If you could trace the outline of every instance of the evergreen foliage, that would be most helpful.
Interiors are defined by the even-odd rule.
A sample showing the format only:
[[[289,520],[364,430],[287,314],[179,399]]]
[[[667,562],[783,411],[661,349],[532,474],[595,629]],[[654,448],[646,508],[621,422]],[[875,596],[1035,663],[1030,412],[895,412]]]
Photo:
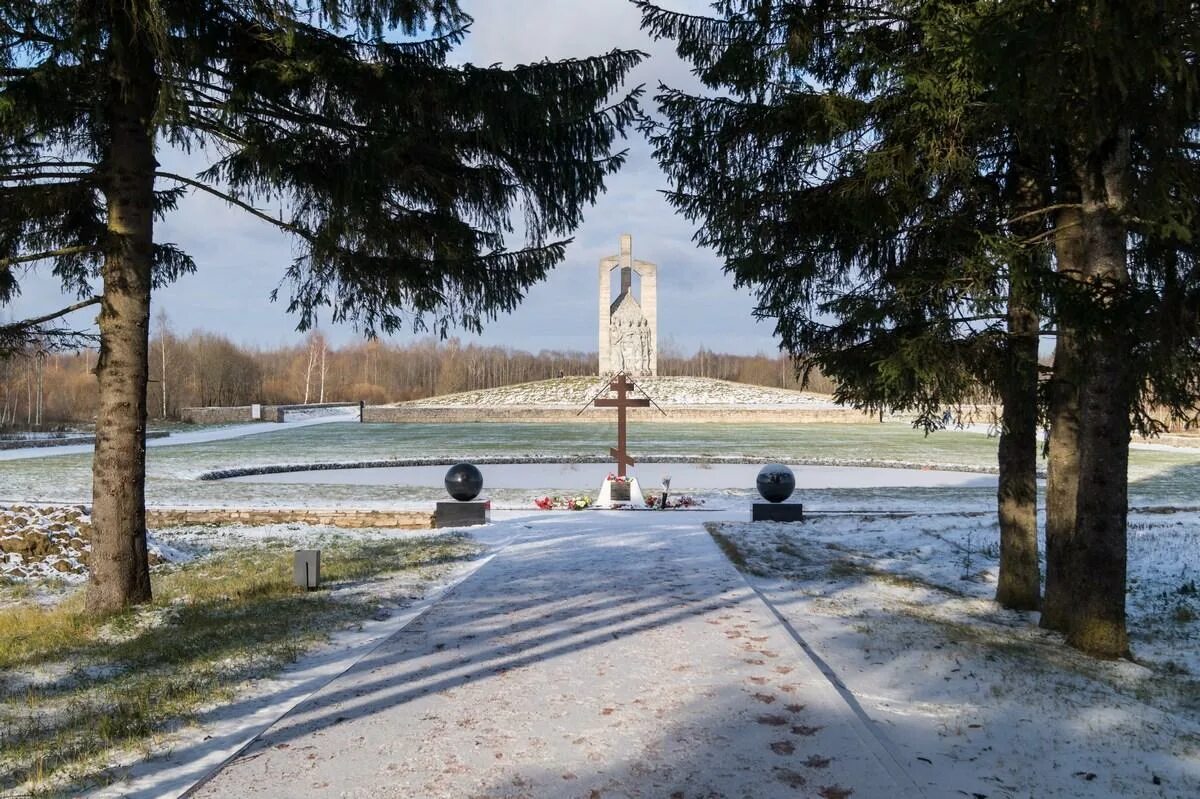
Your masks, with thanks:
[[[618,50],[598,57],[506,68],[450,64],[447,59],[471,22],[452,0],[296,3],[181,1],[113,4],[114,13],[134,15],[147,33],[160,86],[153,123],[158,143],[208,155],[210,166],[198,176],[157,173],[157,214],[169,213],[192,187],[216,194],[293,236],[298,254],[286,273],[290,307],[309,328],[323,307],[334,321],[359,321],[370,331],[393,331],[409,320],[443,333],[451,324],[478,331],[485,320],[512,308],[563,256],[564,239],[625,157],[612,146],[633,118],[636,92],[609,102],[642,54]],[[0,12],[0,302],[20,291],[18,266],[48,260],[67,293],[90,295],[106,249],[105,153],[111,134],[104,121],[112,24],[107,5],[16,0]],[[155,242],[155,277],[160,285],[196,268],[190,257],[170,244]],[[515,219],[525,246],[508,251]]]
[[[844,386],[840,397],[859,406],[910,409],[927,428],[937,427],[936,412],[981,384],[1005,400],[1006,425],[1031,430],[1037,334],[1058,335],[1058,356],[1042,409],[1051,424],[1050,572],[1047,587],[1066,614],[1053,625],[1079,647],[1111,656],[1126,652],[1123,605],[1126,473],[1130,423],[1150,432],[1171,418],[1194,419],[1197,407],[1200,282],[1193,241],[1200,194],[1196,180],[1200,11],[1185,0],[969,3],[946,0],[870,0],[852,3],[721,0],[712,19],[664,10],[641,0],[645,28],[674,41],[709,92],[697,95],[663,86],[657,98],[665,122],[648,125],[660,161],[672,179],[671,202],[700,226],[697,240],[718,250],[737,283],[755,288],[762,316],[776,319],[781,342],[803,368],[818,366]],[[1002,445],[1001,516],[1005,514],[1004,460],[1015,454]],[[1018,460],[1032,468],[1024,443]]]
[[[942,408],[979,395],[978,377],[1003,343],[1004,309],[1005,182],[1007,131],[986,111],[970,65],[956,60],[953,47],[927,46],[926,36],[950,34],[934,27],[943,4],[787,4],[721,3],[722,19],[677,15],[642,2],[645,23],[656,35],[671,37],[713,94],[695,95],[664,87],[657,98],[666,124],[650,129],[657,156],[673,182],[668,197],[687,217],[702,223],[696,240],[719,251],[738,284],[755,289],[761,316],[775,319],[782,346],[806,369],[818,367],[841,382],[839,398],[858,407],[912,410],[928,429],[939,426]],[[981,152],[991,159],[980,168]]]
[[[13,299],[28,268],[47,264],[66,292],[100,308],[99,399],[93,497],[94,548],[88,604],[101,612],[151,598],[144,541],[144,443],[150,291],[198,267],[184,251],[154,238],[154,224],[193,189],[210,193],[290,235],[297,256],[284,273],[289,308],[306,330],[322,311],[374,333],[411,325],[444,334],[454,324],[477,332],[488,319],[511,308],[563,257],[568,235],[625,157],[613,147],[636,117],[638,92],[619,93],[625,77],[643,54],[616,50],[601,56],[504,68],[452,64],[449,56],[472,22],[454,0],[120,0],[100,3],[59,0],[11,0],[0,9],[0,305]],[[168,146],[203,157],[208,166],[195,176],[161,170],[155,155]],[[9,327],[9,334],[46,337],[64,309]]]

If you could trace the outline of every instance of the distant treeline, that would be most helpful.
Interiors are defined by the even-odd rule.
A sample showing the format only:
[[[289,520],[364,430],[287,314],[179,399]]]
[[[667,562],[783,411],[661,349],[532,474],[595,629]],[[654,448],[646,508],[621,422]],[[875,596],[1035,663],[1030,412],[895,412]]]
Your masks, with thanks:
[[[368,341],[338,347],[329,346],[321,333],[316,331],[295,346],[270,349],[242,348],[221,335],[197,331],[185,336],[174,335],[160,319],[150,345],[149,411],[151,418],[177,418],[180,408],[211,405],[280,404],[356,401],[378,404],[539,380],[564,375],[588,375],[596,373],[597,355],[592,352],[542,350],[536,354],[510,348],[430,339],[404,344]],[[36,348],[0,362],[0,428],[49,427],[92,420],[96,406],[95,350],[39,354]],[[659,355],[661,375],[701,376],[767,386],[799,388],[788,358],[781,356],[719,354],[703,348],[688,357],[671,351]],[[834,388],[819,375],[810,381],[809,389],[829,394]]]

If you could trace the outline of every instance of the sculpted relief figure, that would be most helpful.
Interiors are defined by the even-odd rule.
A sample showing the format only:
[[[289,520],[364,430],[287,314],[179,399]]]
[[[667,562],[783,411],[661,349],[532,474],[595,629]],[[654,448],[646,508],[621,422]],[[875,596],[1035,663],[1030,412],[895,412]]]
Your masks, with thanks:
[[[631,238],[627,233],[621,237],[619,254],[602,259],[599,266],[599,373],[604,376],[621,370],[635,376],[657,375],[657,266],[652,263],[632,259]],[[641,279],[639,296],[634,296],[632,278],[635,272]],[[612,286],[614,275],[619,278],[618,287]],[[618,289],[616,298],[612,297],[613,288]]]

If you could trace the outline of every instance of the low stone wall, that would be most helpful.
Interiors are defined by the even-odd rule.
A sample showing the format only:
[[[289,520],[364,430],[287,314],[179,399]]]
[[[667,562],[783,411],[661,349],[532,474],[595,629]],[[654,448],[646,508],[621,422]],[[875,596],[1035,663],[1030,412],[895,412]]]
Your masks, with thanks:
[[[252,406],[217,406],[186,408],[180,409],[180,417],[182,421],[195,424],[222,424],[259,421],[277,423],[283,422],[287,411],[347,407],[359,407],[359,402],[340,402],[338,403],[320,403],[292,405],[261,405],[261,419],[254,420]]]
[[[612,409],[589,408],[580,414],[579,409],[532,406],[454,407],[368,406],[363,410],[362,422],[371,423],[439,423],[454,424],[477,423],[566,423],[577,422],[614,423],[616,416]],[[633,408],[628,411],[630,421],[669,423],[862,423],[878,422],[878,416],[851,409],[834,409],[758,406],[673,406],[665,409],[666,416],[653,408]]]
[[[72,435],[59,438],[15,439],[0,440],[0,450],[9,450],[31,448],[43,448],[79,445],[91,445],[95,443],[95,435]],[[145,434],[146,439],[166,438],[171,434],[167,431],[152,431]]]
[[[239,524],[253,526],[294,523],[332,526],[342,528],[432,529],[434,525],[433,511],[409,510],[375,510],[294,508],[146,508],[146,523],[149,528],[204,524]]]
[[[1135,437],[1134,441],[1137,443],[1165,445],[1173,447],[1192,448],[1200,448],[1200,433],[1166,433],[1155,437]]]
[[[356,408],[360,407],[361,402],[330,402],[326,403],[295,404],[281,405],[264,405],[264,416],[269,409],[272,413],[278,412],[282,414],[291,411],[297,411],[318,409],[339,408],[345,408],[349,407]]]
[[[180,410],[180,420],[186,423],[197,424],[226,424],[255,421],[252,417],[252,406],[214,406],[208,407],[184,408]],[[265,406],[262,421],[280,421],[282,420],[267,416]]]

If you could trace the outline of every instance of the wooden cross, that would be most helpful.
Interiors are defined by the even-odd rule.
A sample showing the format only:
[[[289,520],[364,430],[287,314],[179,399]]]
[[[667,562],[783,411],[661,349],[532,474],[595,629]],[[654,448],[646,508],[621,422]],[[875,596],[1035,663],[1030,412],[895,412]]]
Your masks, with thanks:
[[[617,393],[616,399],[606,398],[598,398],[593,401],[596,407],[616,407],[618,414],[618,440],[616,448],[610,448],[610,454],[615,458],[618,469],[617,474],[621,477],[626,477],[626,466],[633,466],[637,462],[626,452],[626,409],[630,407],[648,407],[652,404],[649,398],[637,398],[628,396],[628,390],[634,388],[634,384],[629,382],[624,372],[620,372],[612,378],[609,384],[609,388]]]

